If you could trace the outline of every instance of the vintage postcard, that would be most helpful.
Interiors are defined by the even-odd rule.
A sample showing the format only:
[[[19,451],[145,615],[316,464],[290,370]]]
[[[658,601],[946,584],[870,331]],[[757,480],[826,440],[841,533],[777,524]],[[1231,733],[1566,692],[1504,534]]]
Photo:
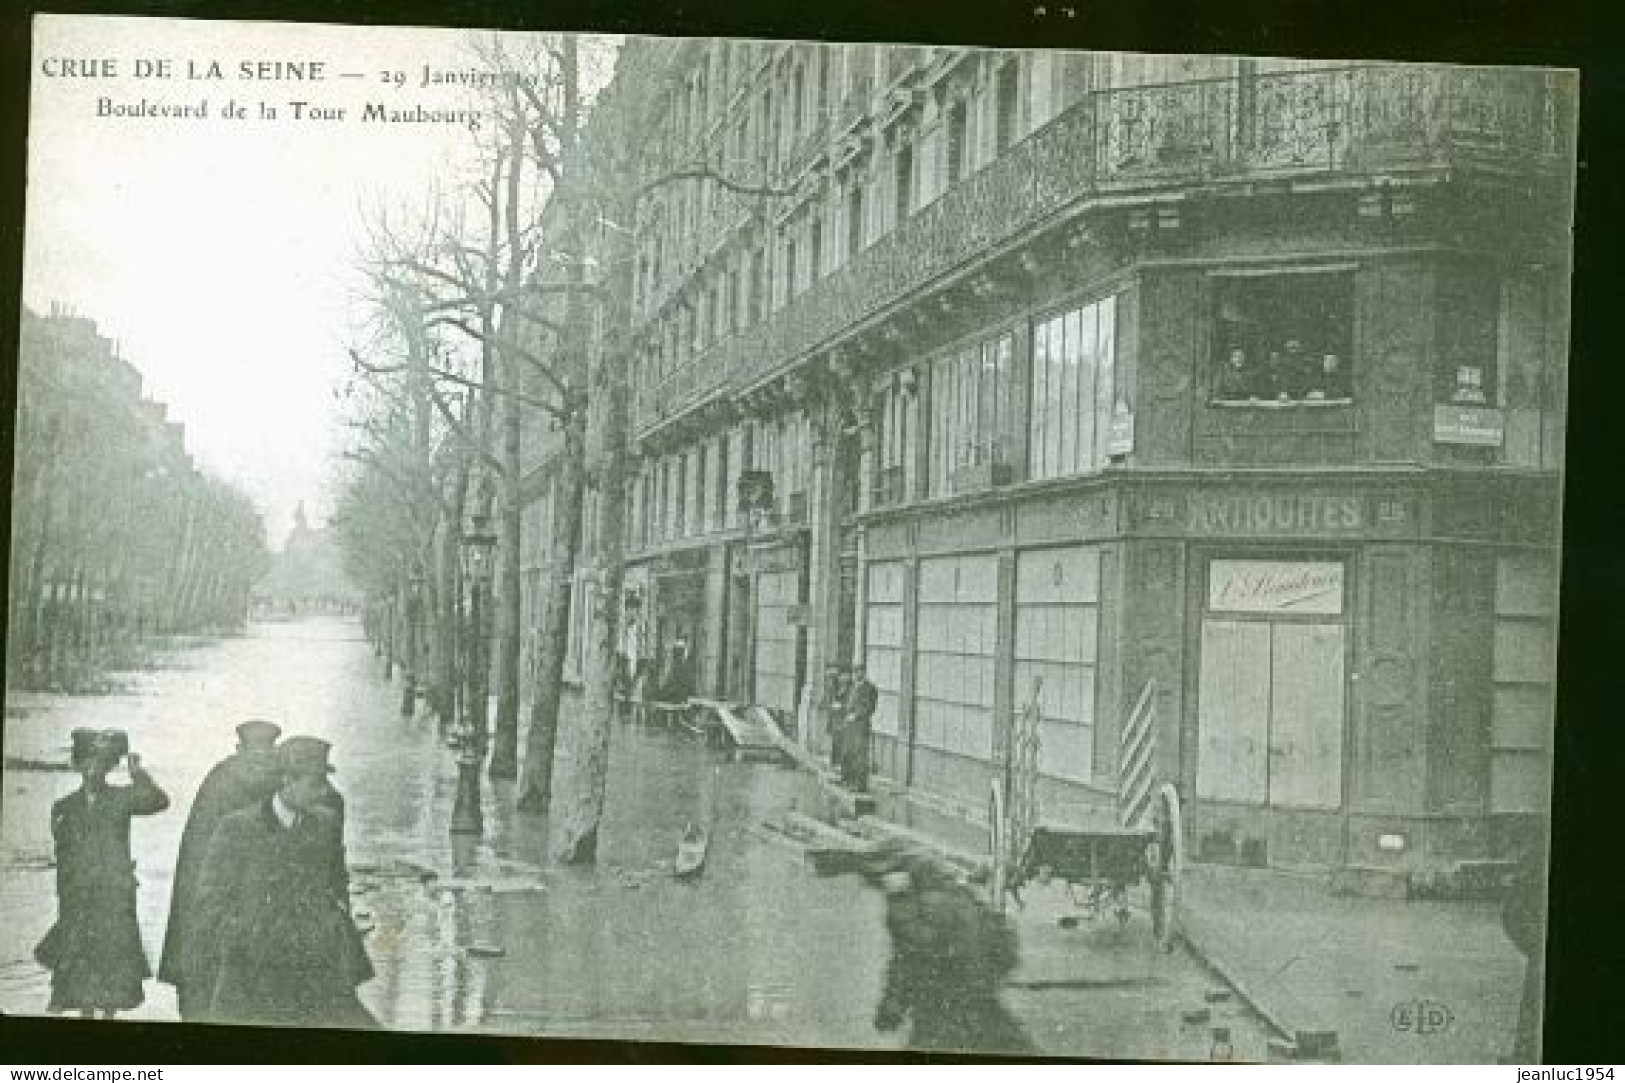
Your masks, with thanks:
[[[1577,91],[1574,72],[1425,64],[40,15],[34,37],[8,611],[0,878],[0,1012],[126,1019],[1152,1060],[1530,1063],[1539,1059]]]

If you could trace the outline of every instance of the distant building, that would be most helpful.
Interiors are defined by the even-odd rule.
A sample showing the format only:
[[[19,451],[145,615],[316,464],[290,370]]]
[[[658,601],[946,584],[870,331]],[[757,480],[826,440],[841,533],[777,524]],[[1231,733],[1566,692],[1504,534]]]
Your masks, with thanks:
[[[361,596],[343,570],[340,545],[332,527],[313,528],[309,525],[302,501],[296,510],[295,523],[282,552],[273,557],[271,570],[255,591],[256,610],[263,615],[297,615],[316,612],[352,612],[359,607]]]

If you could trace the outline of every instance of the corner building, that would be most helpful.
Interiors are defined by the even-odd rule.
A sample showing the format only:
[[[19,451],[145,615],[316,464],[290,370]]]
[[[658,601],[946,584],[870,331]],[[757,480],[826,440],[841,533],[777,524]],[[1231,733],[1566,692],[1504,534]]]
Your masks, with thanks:
[[[1497,855],[1504,823],[1547,809],[1565,374],[1573,82],[1541,73],[1437,67],[714,41],[631,41],[620,63],[665,87],[642,132],[647,188],[636,224],[636,434],[641,464],[630,495],[630,577],[651,643],[685,638],[699,661],[700,692],[768,705],[812,748],[825,746],[821,688],[825,668],[861,658],[882,693],[872,745],[880,786],[917,825],[982,848],[990,789],[1009,728],[1041,677],[1040,803],[1053,819],[1115,808],[1121,726],[1148,686],[1155,715],[1155,771],[1185,795],[1191,852],[1208,860],[1416,873]]]

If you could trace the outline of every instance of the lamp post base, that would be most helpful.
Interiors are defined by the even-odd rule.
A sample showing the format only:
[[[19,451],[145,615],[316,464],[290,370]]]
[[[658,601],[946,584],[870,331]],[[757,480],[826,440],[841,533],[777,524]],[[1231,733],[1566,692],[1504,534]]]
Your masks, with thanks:
[[[480,765],[478,758],[461,754],[458,759],[458,777],[449,833],[456,835],[478,835],[483,833],[483,817],[479,775]]]

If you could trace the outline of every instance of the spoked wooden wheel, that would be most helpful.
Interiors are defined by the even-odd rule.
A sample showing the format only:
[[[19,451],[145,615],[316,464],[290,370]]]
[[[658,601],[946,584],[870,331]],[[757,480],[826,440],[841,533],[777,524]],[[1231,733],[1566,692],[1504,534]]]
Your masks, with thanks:
[[[992,783],[989,805],[989,857],[990,861],[989,892],[989,903],[996,912],[1003,913],[1005,906],[1005,898],[1010,875],[1005,801],[1001,783],[996,780]]]
[[[1177,789],[1170,783],[1165,783],[1158,789],[1154,809],[1154,822],[1157,827],[1157,838],[1153,844],[1154,854],[1148,878],[1150,882],[1153,935],[1158,947],[1165,951],[1172,951],[1178,937],[1177,916],[1180,878],[1184,862],[1182,814]]]

